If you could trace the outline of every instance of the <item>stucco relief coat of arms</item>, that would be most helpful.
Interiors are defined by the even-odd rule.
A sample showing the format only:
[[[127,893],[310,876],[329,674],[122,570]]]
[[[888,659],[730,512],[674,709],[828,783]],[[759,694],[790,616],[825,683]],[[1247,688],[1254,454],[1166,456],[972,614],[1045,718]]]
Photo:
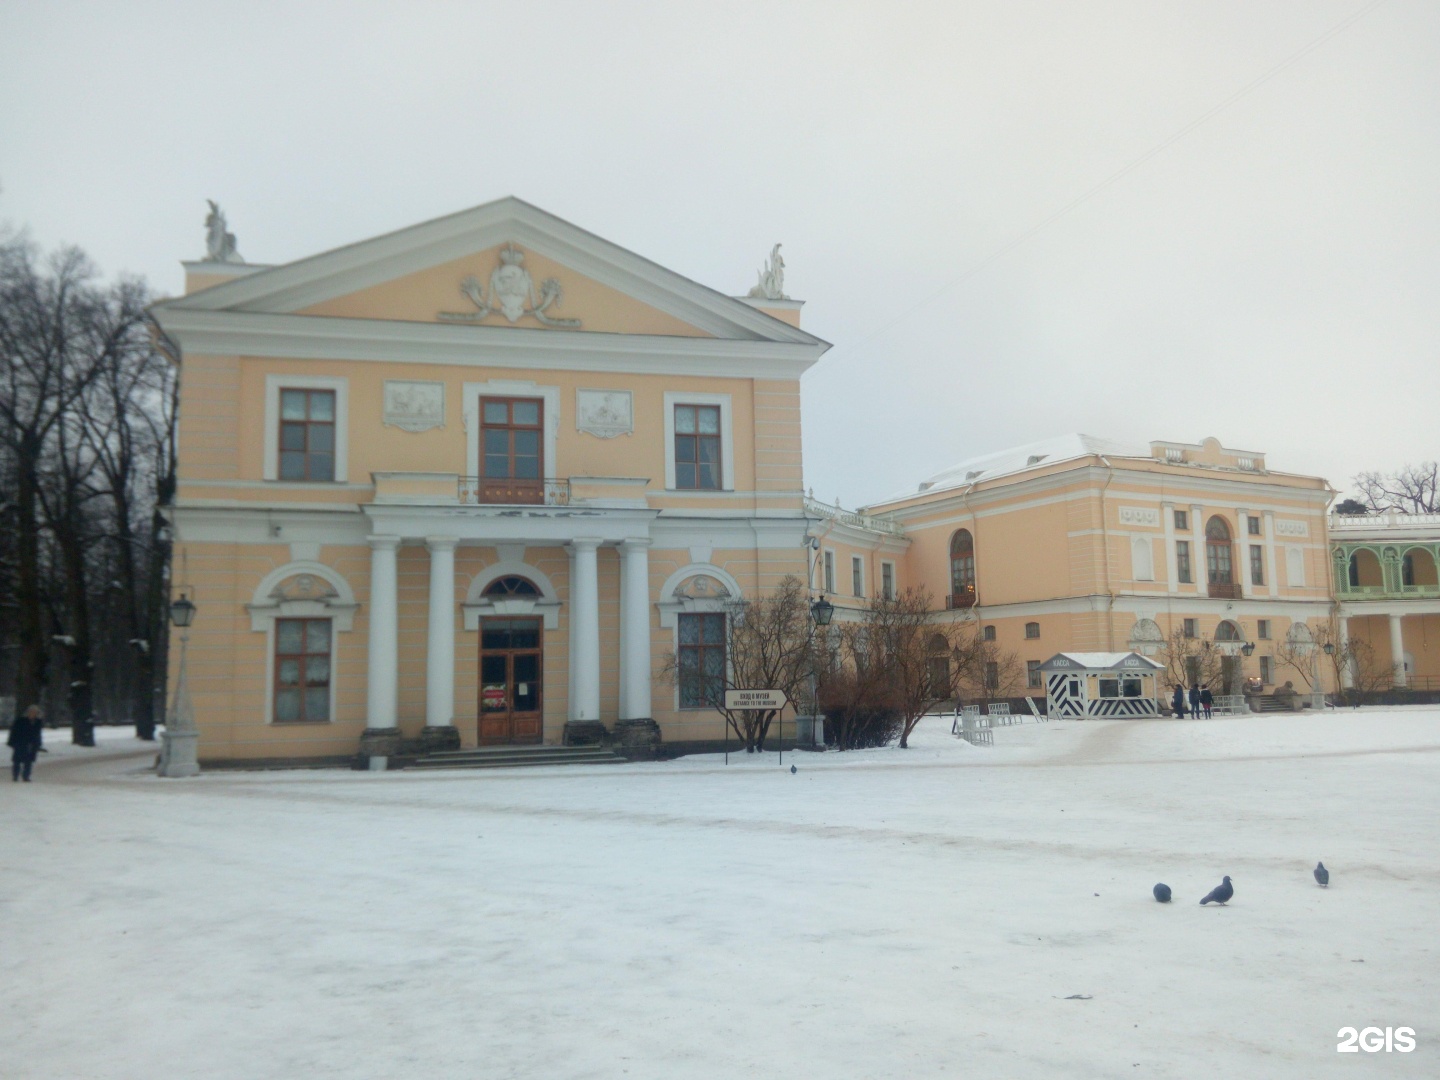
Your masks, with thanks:
[[[527,316],[548,327],[573,329],[581,326],[579,319],[558,318],[548,313],[562,302],[563,294],[559,281],[554,278],[545,279],[537,289],[529,272],[523,265],[524,253],[509,243],[500,253],[500,263],[490,274],[488,294],[476,276],[468,276],[461,282],[460,291],[475,305],[474,312],[439,312],[438,318],[445,321],[460,322],[478,322],[493,314],[501,314],[512,324]]]

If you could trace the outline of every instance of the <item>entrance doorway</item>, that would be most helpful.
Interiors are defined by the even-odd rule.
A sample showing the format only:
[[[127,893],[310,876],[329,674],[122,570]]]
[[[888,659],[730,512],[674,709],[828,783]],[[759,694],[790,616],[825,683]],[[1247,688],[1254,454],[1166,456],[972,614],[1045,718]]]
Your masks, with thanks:
[[[483,619],[481,624],[480,685],[478,740],[480,745],[541,742],[543,737],[541,618],[495,617]]]

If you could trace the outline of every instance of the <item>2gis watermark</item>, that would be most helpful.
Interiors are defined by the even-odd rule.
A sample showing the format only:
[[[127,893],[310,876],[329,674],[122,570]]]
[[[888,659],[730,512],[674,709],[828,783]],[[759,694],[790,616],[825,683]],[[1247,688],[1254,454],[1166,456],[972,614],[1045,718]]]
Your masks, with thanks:
[[[1337,1053],[1358,1053],[1362,1051],[1369,1053],[1386,1052],[1409,1053],[1416,1048],[1415,1030],[1410,1027],[1366,1027],[1362,1029],[1347,1026],[1340,1029],[1337,1034]]]

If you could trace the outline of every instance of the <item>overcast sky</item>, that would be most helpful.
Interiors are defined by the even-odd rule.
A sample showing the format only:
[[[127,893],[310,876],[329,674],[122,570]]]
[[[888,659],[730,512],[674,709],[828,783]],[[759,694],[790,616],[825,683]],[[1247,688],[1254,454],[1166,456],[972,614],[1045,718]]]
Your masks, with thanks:
[[[1221,439],[1226,445],[1268,453],[1270,468],[1322,474],[1343,491],[1354,472],[1440,456],[1440,11],[1434,0],[1252,0],[887,3],[356,3],[77,3],[0,0],[0,222],[26,227],[41,245],[80,244],[107,273],[137,271],[166,293],[180,290],[179,260],[201,256],[206,197],[220,201],[247,260],[281,263],[512,193],[721,291],[744,293],[773,242],[783,241],[789,294],[805,301],[804,326],[835,345],[804,381],[806,475],[818,496],[857,505],[906,487],[962,458],[1073,430],[1126,441]]]

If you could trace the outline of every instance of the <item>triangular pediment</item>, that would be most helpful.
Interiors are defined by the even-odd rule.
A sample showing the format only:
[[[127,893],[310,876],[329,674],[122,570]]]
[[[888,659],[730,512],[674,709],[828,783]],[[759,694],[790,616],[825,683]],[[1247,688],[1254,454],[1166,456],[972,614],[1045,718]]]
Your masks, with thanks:
[[[606,241],[516,198],[508,198],[295,262],[268,268],[163,304],[171,309],[512,328],[558,333],[594,333],[760,341],[823,346],[817,338]]]

